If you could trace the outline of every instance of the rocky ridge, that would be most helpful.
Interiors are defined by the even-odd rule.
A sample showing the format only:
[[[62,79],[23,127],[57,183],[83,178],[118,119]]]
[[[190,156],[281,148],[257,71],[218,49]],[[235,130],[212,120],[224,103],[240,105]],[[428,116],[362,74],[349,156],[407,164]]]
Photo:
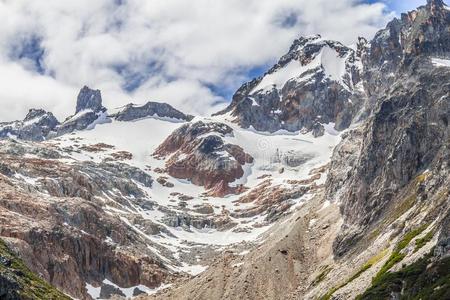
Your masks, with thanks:
[[[360,51],[356,51],[337,42],[323,39],[320,35],[307,37],[301,37],[293,43],[288,53],[281,58],[278,63],[262,76],[243,85],[235,94],[229,107],[218,114],[230,114],[234,121],[244,127],[252,127],[257,130],[273,132],[283,129],[290,131],[314,131],[316,136],[323,135],[323,124],[333,123],[336,129],[342,130],[348,127],[359,110],[361,99],[361,87],[360,83],[361,63]],[[360,48],[364,44],[358,44]]]
[[[6,122],[0,123],[0,139],[15,138],[22,140],[33,141],[42,141],[50,139],[76,131],[85,130],[92,130],[96,125],[109,122],[113,119],[120,121],[132,121],[148,117],[161,118],[166,118],[178,122],[183,122],[192,120],[193,116],[187,115],[177,110],[166,103],[150,102],[142,106],[138,106],[133,104],[129,104],[117,112],[108,115],[108,109],[103,106],[101,92],[100,90],[94,90],[84,86],[80,91],[77,98],[75,114],[66,118],[61,124],[51,112],[47,112],[41,109],[31,109],[23,121]]]
[[[45,111],[41,109],[31,109],[23,121],[8,122],[6,123],[0,123],[0,139],[11,138],[16,138],[24,140],[35,141],[42,141],[46,139],[48,135],[54,134],[57,127],[59,123],[52,113]]]
[[[93,90],[85,86],[80,90],[77,100],[75,114],[67,118],[57,129],[57,134],[58,136],[70,133],[76,130],[92,129],[97,124],[103,122],[107,122],[107,115],[106,113],[107,109],[102,106],[102,101],[101,92],[98,90]]]
[[[187,115],[175,109],[171,106],[165,103],[151,102],[147,102],[146,104],[141,106],[133,104],[129,104],[123,108],[117,113],[112,116],[119,121],[131,121],[136,120],[147,117],[153,117],[166,118],[177,121],[191,121],[194,117],[190,115]]]

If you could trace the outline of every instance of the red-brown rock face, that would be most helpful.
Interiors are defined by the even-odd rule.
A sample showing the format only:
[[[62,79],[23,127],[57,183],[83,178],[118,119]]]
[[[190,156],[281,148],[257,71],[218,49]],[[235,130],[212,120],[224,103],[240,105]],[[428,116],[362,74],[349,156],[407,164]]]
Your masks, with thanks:
[[[246,189],[240,185],[230,187],[230,183],[244,176],[243,165],[253,163],[253,158],[240,147],[236,145],[226,144],[223,138],[233,134],[233,130],[227,125],[218,123],[208,123],[198,122],[193,124],[184,125],[167,138],[157,149],[154,154],[158,157],[165,158],[171,155],[166,162],[166,170],[171,176],[182,179],[188,179],[193,183],[204,187],[209,190],[209,194],[213,196],[223,196],[233,193],[240,193]]]
[[[17,252],[31,270],[59,289],[72,296],[81,299],[90,299],[86,290],[86,283],[97,286],[107,279],[122,287],[134,287],[142,284],[150,288],[157,287],[170,276],[168,270],[157,255],[148,248],[148,242],[121,220],[105,211],[104,202],[99,197],[101,193],[110,191],[113,186],[121,197],[110,195],[110,203],[125,203],[122,198],[129,196],[139,202],[144,198],[135,184],[123,178],[131,178],[146,186],[151,186],[152,182],[151,178],[138,170],[120,163],[115,164],[109,163],[66,164],[60,160],[41,157],[17,156],[22,151],[36,151],[40,156],[57,157],[51,148],[12,143],[3,144],[0,152],[0,238],[5,240],[12,249]]]
[[[5,240],[18,252],[30,269],[58,288],[75,297],[82,299],[89,299],[84,290],[86,283],[100,283],[106,278],[124,287],[142,284],[152,287],[158,287],[167,276],[167,271],[155,257],[138,254],[137,248],[143,245],[138,236],[129,231],[127,227],[117,219],[109,216],[98,206],[80,198],[69,198],[37,197],[19,189],[15,186],[4,176],[0,174],[0,222],[2,226],[0,230],[0,237]]]

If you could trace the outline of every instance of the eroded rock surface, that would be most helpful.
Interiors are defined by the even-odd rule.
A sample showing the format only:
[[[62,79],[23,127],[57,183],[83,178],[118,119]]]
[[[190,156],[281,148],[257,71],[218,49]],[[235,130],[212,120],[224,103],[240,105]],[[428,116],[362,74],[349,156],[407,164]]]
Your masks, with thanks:
[[[151,288],[158,287],[168,275],[168,271],[161,259],[147,247],[149,243],[116,216],[112,216],[104,210],[104,203],[96,196],[103,196],[107,193],[112,205],[130,206],[129,199],[134,199],[136,206],[148,207],[149,203],[137,185],[152,187],[152,178],[137,169],[121,163],[111,163],[97,164],[88,162],[77,165],[65,164],[52,158],[59,157],[50,150],[46,151],[36,149],[49,147],[7,142],[0,146],[0,163],[2,170],[0,176],[0,217],[1,223],[0,236],[7,238],[11,246],[15,248],[30,268],[54,286],[77,298],[88,299],[85,287],[87,283],[97,285],[108,279],[122,287],[132,287],[142,284]],[[27,158],[15,156],[20,153],[27,154]],[[150,225],[142,221],[142,228]]]
[[[364,61],[367,71],[364,83],[376,104],[372,115],[362,128],[360,148],[355,150],[354,159],[341,160],[343,146],[336,148],[334,161],[346,164],[345,168],[349,175],[338,182],[335,177],[329,177],[328,187],[331,193],[340,192],[340,197],[343,201],[342,210],[346,223],[335,247],[337,255],[343,255],[357,240],[361,239],[368,228],[379,220],[395,202],[403,200],[399,198],[400,191],[414,180],[421,184],[423,172],[427,171],[442,179],[448,174],[449,139],[450,93],[450,69],[446,67],[436,67],[433,63],[434,57],[439,57],[450,51],[450,12],[440,1],[430,1],[427,5],[407,14],[402,15],[402,19],[391,21],[385,30],[380,31],[372,42]],[[343,144],[355,144],[354,133],[345,136]],[[381,90],[378,81],[390,87],[386,90]],[[425,193],[433,193],[433,189],[440,188],[439,184],[430,188]],[[419,195],[417,200],[427,196]],[[343,169],[339,165],[339,173]]]
[[[244,165],[253,163],[253,158],[249,155],[239,146],[227,143],[224,139],[225,137],[233,134],[232,128],[224,124],[218,123],[205,123],[200,121],[192,124],[185,125],[178,129],[167,138],[156,150],[154,155],[163,158],[168,158],[166,162],[166,170],[171,176],[182,179],[189,179],[194,184],[203,186],[210,191],[210,194],[216,196],[224,196],[231,193],[241,193],[245,188],[241,185],[230,186],[230,183],[244,176]]]

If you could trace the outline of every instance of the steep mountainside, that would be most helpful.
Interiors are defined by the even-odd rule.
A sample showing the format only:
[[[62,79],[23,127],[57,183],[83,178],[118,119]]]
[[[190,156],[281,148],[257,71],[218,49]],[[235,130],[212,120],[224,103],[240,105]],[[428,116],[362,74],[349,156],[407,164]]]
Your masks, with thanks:
[[[30,295],[31,299],[63,299],[66,295],[79,299],[306,299],[448,299],[449,284],[450,228],[450,8],[440,0],[428,0],[427,4],[392,21],[370,41],[360,38],[354,49],[318,36],[302,37],[295,41],[287,54],[263,76],[243,85],[236,93],[228,109],[210,117],[190,116],[164,103],[151,102],[112,109],[104,108],[100,91],[83,87],[78,95],[74,114],[61,123],[49,112],[33,108],[23,121],[0,123],[0,239],[0,294],[0,298],[21,299],[20,295]]]
[[[341,130],[349,126],[359,109],[362,89],[360,83],[361,59],[357,54],[361,52],[347,47],[338,42],[325,40],[318,35],[295,40],[288,53],[281,58],[277,64],[261,77],[243,85],[235,94],[229,107],[219,114],[228,114],[232,116],[235,122],[245,128],[252,127],[260,131],[274,132],[281,129],[292,131],[302,130],[313,131],[316,136],[323,134],[323,124],[333,123],[336,129]],[[359,48],[365,46],[363,38],[358,45]]]

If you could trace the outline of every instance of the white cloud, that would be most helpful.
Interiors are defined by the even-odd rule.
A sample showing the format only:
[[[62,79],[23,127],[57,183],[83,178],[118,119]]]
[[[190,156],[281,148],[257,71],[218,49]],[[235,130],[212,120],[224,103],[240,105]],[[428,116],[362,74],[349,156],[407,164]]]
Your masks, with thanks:
[[[60,119],[73,112],[77,90],[84,84],[101,89],[106,107],[116,107],[132,101],[141,103],[151,100],[165,101],[189,113],[206,114],[217,110],[224,105],[215,105],[223,99],[207,87],[211,85],[227,90],[237,87],[245,77],[245,70],[272,62],[285,52],[292,41],[300,35],[318,33],[326,37],[350,44],[360,35],[369,37],[392,16],[386,13],[384,4],[363,5],[357,0],[198,0],[131,0],[125,1],[95,0],[62,1],[58,0],[0,0],[0,15],[3,25],[0,29],[0,78],[4,87],[0,91],[0,103],[10,110],[0,110],[0,121],[21,118],[30,107],[42,107],[54,111]],[[28,60],[11,59],[11,48],[31,38],[38,38],[44,51],[41,63],[45,70],[44,75],[31,71],[33,64]],[[130,78],[138,79],[138,88],[128,92],[122,88],[130,83]]]

